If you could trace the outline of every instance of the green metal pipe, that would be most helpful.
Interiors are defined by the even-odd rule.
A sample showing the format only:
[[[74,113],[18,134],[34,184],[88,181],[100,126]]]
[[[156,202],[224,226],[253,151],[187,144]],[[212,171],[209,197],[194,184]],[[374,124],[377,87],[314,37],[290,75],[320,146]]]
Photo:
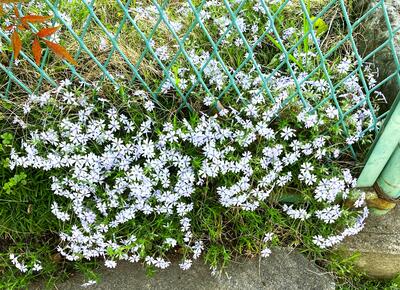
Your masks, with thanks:
[[[398,199],[400,196],[400,143],[399,143],[382,172],[378,178],[375,186],[378,191],[385,196],[391,199]]]
[[[393,105],[391,110],[387,116],[385,123],[380,133],[376,139],[375,143],[361,174],[358,179],[357,187],[361,188],[371,187],[374,185],[386,166],[400,142],[400,93],[399,93]]]

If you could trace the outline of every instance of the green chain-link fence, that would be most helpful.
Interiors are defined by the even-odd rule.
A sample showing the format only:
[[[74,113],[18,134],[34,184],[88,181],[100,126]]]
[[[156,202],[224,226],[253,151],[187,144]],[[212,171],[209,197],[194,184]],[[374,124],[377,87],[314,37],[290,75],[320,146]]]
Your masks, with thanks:
[[[42,9],[54,15],[53,22],[62,24],[62,43],[72,51],[79,64],[76,68],[67,62],[57,67],[49,65],[50,52],[46,49],[40,65],[36,65],[28,50],[23,50],[20,57],[22,61],[16,66],[11,51],[7,54],[6,46],[10,47],[10,34],[5,30],[0,29],[0,38],[3,44],[3,51],[0,67],[3,77],[0,84],[0,97],[10,98],[19,92],[34,93],[57,86],[58,81],[66,77],[84,82],[103,79],[116,83],[116,76],[120,71],[126,81],[149,94],[155,99],[159,98],[166,86],[170,87],[175,97],[180,97],[182,107],[190,107],[193,96],[200,93],[221,101],[227,94],[241,98],[243,88],[238,83],[238,78],[246,67],[251,66],[253,72],[258,73],[259,90],[273,102],[276,97],[270,89],[270,82],[284,71],[294,84],[293,97],[297,96],[305,106],[312,106],[315,110],[330,101],[338,111],[338,122],[346,135],[347,129],[346,118],[361,105],[369,110],[373,123],[363,130],[377,129],[377,125],[386,115],[385,110],[377,111],[371,100],[373,92],[384,88],[388,84],[400,86],[399,61],[396,52],[396,41],[400,27],[394,27],[383,0],[364,7],[363,12],[358,11],[362,7],[352,8],[353,3],[342,0],[326,1],[246,1],[236,1],[220,0],[216,5],[215,1],[144,1],[145,3],[117,0],[111,1],[89,0],[56,1],[44,0],[39,2],[39,8],[35,8],[35,3],[28,7],[18,6],[21,14],[26,14],[28,10]],[[365,94],[352,108],[343,108],[335,93],[339,87],[356,75]],[[279,28],[285,20],[284,12],[293,2],[297,5],[294,12],[303,27],[302,36],[288,46]],[[251,42],[241,27],[242,21],[241,13],[249,10],[249,2],[259,11],[266,24],[264,29]],[[333,81],[330,70],[332,59],[344,47],[354,53],[355,66],[338,82]],[[368,84],[363,67],[367,62],[371,62],[384,51],[389,57],[390,67],[394,69],[380,76],[379,81],[372,86]],[[321,74],[327,82],[329,94],[317,103],[310,103],[301,87],[316,74]],[[310,42],[318,63],[305,77],[299,78],[299,68],[296,64],[296,54],[301,46],[306,53]],[[210,16],[204,10],[212,3],[224,10],[226,15],[224,29],[217,34],[210,31],[206,24]],[[372,47],[364,32],[368,30],[367,23],[374,17],[381,20],[380,24],[386,32],[384,39]],[[232,33],[236,34],[244,54],[237,58],[242,60],[233,67],[226,52],[226,40]],[[324,25],[330,31],[340,22],[342,36],[328,46],[319,39],[318,25]],[[257,57],[260,45],[268,41],[282,55],[279,59],[268,60],[269,66]],[[209,63],[217,63],[225,80],[222,85],[217,79],[212,85],[206,76]],[[154,45],[155,38],[164,38],[174,49],[167,62]],[[195,46],[199,34],[208,56],[199,66],[190,48]],[[191,72],[193,81],[184,87],[176,79],[183,62]],[[171,10],[176,17],[184,13],[184,32],[171,17]],[[27,66],[35,72],[27,81],[23,74]],[[95,40],[109,44],[109,49],[101,49],[102,45],[92,46]],[[143,19],[150,12],[152,21],[146,23]],[[217,96],[211,86],[220,86]],[[231,55],[240,54],[234,47]],[[73,20],[66,16],[66,11],[71,13]],[[152,9],[142,9],[146,5]],[[136,47],[135,52],[128,47]],[[303,29],[311,26],[316,29]]]

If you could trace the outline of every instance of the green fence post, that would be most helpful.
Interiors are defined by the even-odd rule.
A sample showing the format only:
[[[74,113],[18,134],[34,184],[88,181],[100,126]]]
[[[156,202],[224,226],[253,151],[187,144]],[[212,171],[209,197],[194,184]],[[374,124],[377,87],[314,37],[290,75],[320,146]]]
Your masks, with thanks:
[[[376,191],[380,194],[395,200],[400,197],[400,145],[399,143],[384,169],[378,178],[377,183],[376,181],[375,187]]]
[[[395,184],[400,184],[400,177],[399,164],[395,164],[396,160],[400,163],[400,155],[398,147],[400,142],[400,93],[399,93],[386,120],[385,124],[374,144],[373,149],[369,155],[367,162],[358,180],[357,187],[372,187],[379,178],[378,185],[381,185],[382,192],[389,197],[396,192],[382,185],[385,181],[385,180]]]

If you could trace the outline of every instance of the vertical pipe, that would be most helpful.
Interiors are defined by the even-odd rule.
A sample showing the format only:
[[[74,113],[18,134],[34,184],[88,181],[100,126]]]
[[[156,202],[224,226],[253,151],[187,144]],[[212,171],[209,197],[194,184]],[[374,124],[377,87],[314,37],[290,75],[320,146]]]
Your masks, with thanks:
[[[400,142],[396,148],[385,167],[380,175],[377,180],[375,187],[379,193],[391,199],[398,199],[400,196]]]
[[[357,187],[372,187],[380,175],[396,149],[400,141],[400,91],[387,117],[384,125],[379,135],[378,135],[372,150],[358,180]]]

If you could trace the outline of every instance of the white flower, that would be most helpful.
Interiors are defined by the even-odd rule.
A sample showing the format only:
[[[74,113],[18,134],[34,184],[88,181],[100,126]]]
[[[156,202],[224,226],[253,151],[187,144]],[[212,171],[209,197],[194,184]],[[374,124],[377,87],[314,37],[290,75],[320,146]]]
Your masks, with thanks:
[[[336,68],[339,73],[344,74],[348,73],[350,71],[352,64],[351,60],[349,58],[345,58],[338,64]]]
[[[264,248],[261,252],[261,257],[266,258],[266,257],[271,256],[269,255],[273,252],[268,248]]]
[[[36,272],[40,272],[38,271],[42,270],[42,266],[40,262],[41,261],[36,261],[33,266],[32,270]]]
[[[301,170],[299,171],[303,172],[307,172],[306,171],[310,172],[314,170],[314,166],[312,165],[310,164],[312,163],[306,162],[301,165]]]
[[[281,137],[285,140],[289,140],[291,138],[295,136],[295,130],[288,127],[284,127],[282,130],[281,134],[280,132]]]
[[[333,156],[334,158],[338,158],[340,154],[340,150],[339,149],[335,149],[333,152]]]
[[[156,258],[153,263],[155,267],[157,267],[163,269],[167,268],[170,264],[170,262],[168,261],[163,260],[165,259],[158,257],[160,258]]]
[[[76,104],[77,102],[75,96],[73,92],[64,92],[63,95],[63,101],[67,103],[68,104]]]
[[[258,111],[256,106],[252,104],[250,104],[245,108],[247,116],[251,116],[254,117],[258,116]]]
[[[331,247],[341,242],[345,237],[357,234],[358,233],[363,229],[365,220],[368,216],[368,208],[364,207],[362,215],[358,217],[357,221],[351,226],[347,228],[341,233],[337,235],[325,237],[318,235],[313,237],[313,242],[318,246],[323,249]]]
[[[100,40],[99,43],[99,49],[100,51],[104,51],[107,47],[108,43],[107,45],[107,39],[103,37],[100,37],[99,40]]]
[[[86,288],[96,284],[97,282],[94,280],[90,280],[86,282],[87,283],[81,284],[81,288],[82,287]]]
[[[159,108],[154,105],[147,92],[136,90],[127,106],[141,105],[148,112],[138,116],[130,116],[133,107],[111,107],[112,101],[100,100],[99,104],[93,104],[66,81],[50,92],[39,96],[31,95],[23,108],[27,120],[42,105],[53,109],[58,122],[40,122],[43,128],[32,127],[31,133],[24,136],[18,151],[13,148],[10,155],[10,167],[28,167],[51,174],[51,189],[58,199],[51,206],[52,213],[65,224],[65,229],[60,235],[63,244],[57,250],[68,260],[104,258],[106,267],[115,268],[119,259],[135,262],[141,261],[160,268],[168,267],[170,262],[163,259],[164,251],[157,256],[150,256],[149,247],[158,246],[147,242],[147,237],[139,231],[136,237],[131,235],[130,227],[147,218],[153,219],[158,228],[167,228],[171,236],[154,232],[160,250],[167,251],[174,247],[186,247],[193,256],[180,262],[180,266],[184,271],[201,255],[205,245],[193,234],[193,210],[197,193],[217,196],[219,205],[240,211],[255,211],[262,206],[273,190],[284,191],[285,187],[303,183],[302,190],[308,191],[311,205],[297,208],[283,204],[282,209],[290,218],[305,220],[313,216],[312,222],[319,219],[334,229],[337,218],[346,217],[337,201],[346,199],[356,182],[348,170],[325,175],[322,166],[332,155],[338,157],[343,144],[338,137],[330,138],[330,125],[337,119],[339,108],[329,104],[321,110],[321,120],[315,111],[304,109],[297,96],[288,99],[297,88],[293,78],[279,70],[273,75],[259,75],[257,58],[237,71],[215,55],[200,48],[188,51],[193,68],[183,63],[176,72],[165,72],[173,79],[177,73],[180,83],[160,82],[159,94],[170,92],[176,84],[185,92],[192,88],[207,106],[212,106],[222,94],[232,94],[234,100],[238,89],[237,103],[228,101],[219,114],[195,113],[189,119],[174,118],[164,124],[159,123]],[[325,81],[294,70],[303,83],[302,89],[310,91],[303,95],[313,106],[328,96],[329,84]],[[348,142],[352,143],[362,138],[361,132],[371,123],[371,116],[367,107],[363,105],[345,120],[350,132]],[[339,105],[353,106],[366,96],[356,78],[337,89]],[[313,241],[321,247],[329,247],[341,241],[345,236],[357,233],[363,226],[364,214],[353,224],[348,226],[340,234],[328,237],[316,236]],[[239,31],[256,34],[264,30],[265,23],[259,24],[252,20],[238,15]],[[214,18],[214,14],[206,10],[201,19],[221,28],[219,32],[223,33],[231,23],[229,17]],[[139,14],[135,19],[158,20],[158,10],[152,5],[133,9]],[[169,60],[173,49],[157,36],[158,48],[151,44],[162,61]],[[271,252],[267,245],[272,240],[272,233],[265,233],[261,256],[267,257]],[[232,31],[221,45],[242,44],[242,40]],[[9,257],[21,271],[29,270],[18,256]],[[204,7],[218,7],[220,2],[212,0],[205,3]],[[300,60],[313,55],[293,52]],[[194,68],[200,71],[203,83],[198,83]],[[198,103],[192,95],[187,95],[190,105]],[[354,205],[362,207],[364,202],[361,195]],[[253,7],[260,13],[266,12],[260,5]],[[264,77],[268,79],[268,91],[264,90]],[[284,114],[298,114],[283,120]],[[173,28],[179,29],[180,25],[169,22]],[[227,74],[234,77],[235,88]],[[285,110],[287,101],[293,110]],[[121,255],[110,255],[110,249]],[[315,202],[320,210],[315,210]],[[209,91],[205,92],[204,83]]]
[[[361,192],[360,196],[358,198],[354,203],[354,207],[359,208],[365,205],[365,199],[366,195],[365,192]]]
[[[282,39],[285,40],[289,39],[296,31],[296,28],[292,27],[289,28],[284,30],[283,32]]]
[[[319,210],[315,212],[316,217],[322,220],[326,223],[329,224],[333,223],[341,216],[342,212],[339,205],[336,205],[329,207],[322,209],[324,210]]]
[[[298,176],[299,180],[304,182],[307,185],[311,185],[315,183],[317,178],[316,175],[315,175],[311,173],[314,169],[314,168],[310,163],[306,162],[301,165],[300,173]]]
[[[305,220],[311,217],[311,214],[309,213],[304,209],[293,209],[293,205],[287,206],[285,203],[283,206],[283,211],[287,213],[291,218],[296,219]]]
[[[325,110],[325,112],[328,117],[328,118],[333,119],[337,119],[338,117],[338,111],[335,107],[331,106],[328,106]]]
[[[169,59],[169,50],[168,46],[164,46],[166,45],[162,46],[158,48],[156,48],[155,52],[157,56],[158,56],[160,60],[164,61]]]
[[[111,260],[105,260],[104,265],[108,268],[114,268],[118,265],[117,264],[115,261]]]
[[[149,100],[145,102],[144,106],[147,111],[153,111],[155,107],[154,103],[150,100]]]
[[[263,239],[264,244],[265,243],[272,240],[272,239],[274,235],[274,233],[270,232],[268,233],[266,233]]]
[[[27,266],[22,262],[19,262],[18,260],[19,256],[14,255],[16,254],[10,253],[9,257],[13,265],[23,273],[27,272],[28,270]]]
[[[26,273],[28,270],[27,266],[25,264],[21,263],[18,263],[14,265],[23,273]]]
[[[177,241],[175,239],[171,238],[167,238],[165,241],[165,243],[171,247],[175,247],[177,243]]]
[[[183,270],[187,270],[191,268],[192,264],[192,260],[185,259],[182,263],[179,264],[179,267]]]
[[[316,88],[317,92],[324,92],[328,90],[328,82],[326,80],[322,79],[319,80],[315,81],[312,82],[312,83],[315,88]]]
[[[31,104],[30,102],[26,102],[25,104],[24,102],[23,108],[23,112],[25,115],[31,112]]]
[[[315,199],[318,201],[334,202],[337,196],[341,193],[345,192],[346,187],[344,181],[339,179],[339,178],[334,177],[330,179],[322,179],[318,184],[315,190]]]

